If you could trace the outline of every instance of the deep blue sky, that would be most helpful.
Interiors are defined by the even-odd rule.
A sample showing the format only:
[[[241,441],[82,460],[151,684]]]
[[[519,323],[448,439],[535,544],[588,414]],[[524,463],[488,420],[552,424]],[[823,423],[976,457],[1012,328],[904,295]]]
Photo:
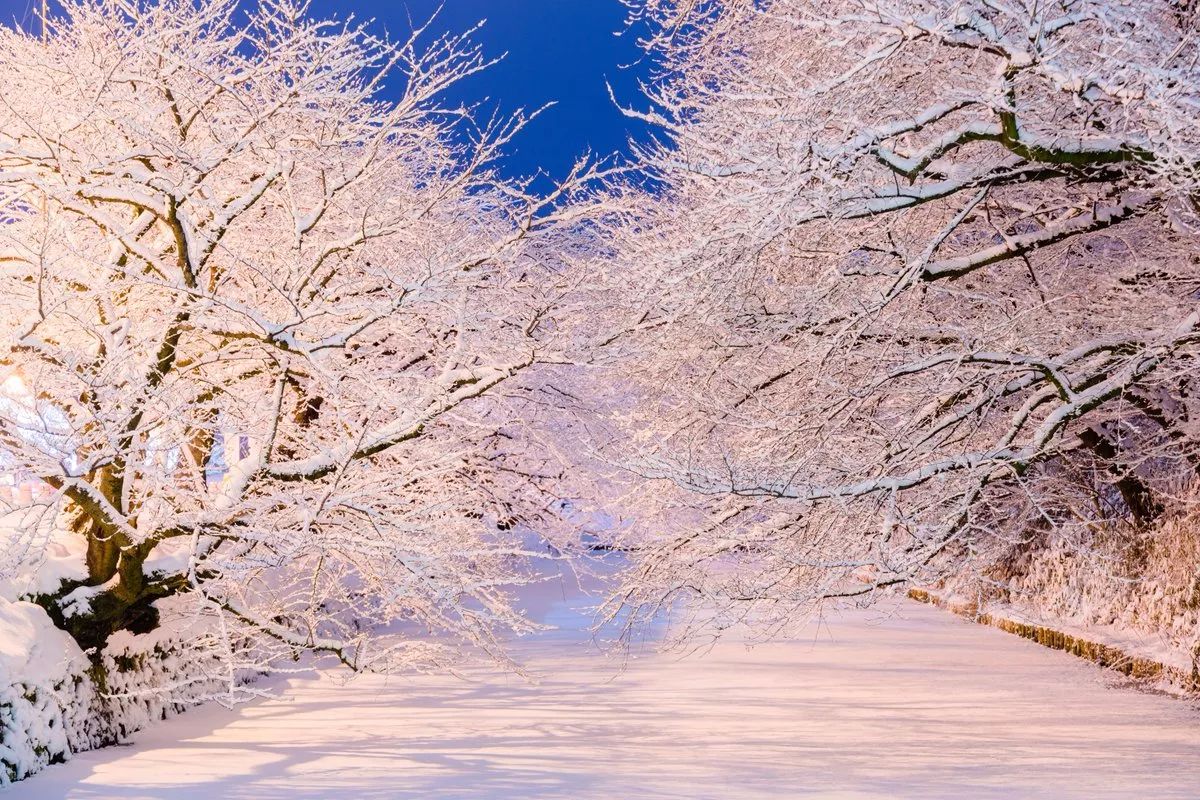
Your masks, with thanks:
[[[611,82],[619,98],[625,105],[644,106],[638,99],[637,78],[649,72],[632,35],[614,36],[624,28],[625,8],[619,0],[339,0],[314,0],[315,15],[370,18],[398,39],[409,31],[409,17],[419,23],[429,18],[441,3],[445,5],[430,32],[466,30],[483,18],[488,21],[477,37],[489,56],[509,55],[499,64],[459,85],[450,97],[457,101],[489,100],[506,112],[523,106],[532,109],[554,100],[558,104],[529,126],[514,143],[503,168],[510,175],[530,174],[540,166],[556,177],[565,173],[576,156],[589,148],[600,155],[625,150],[628,136],[645,137],[645,125],[622,116],[608,97],[605,80]],[[8,24],[25,19],[32,25],[29,8],[41,0],[0,0],[0,21]]]

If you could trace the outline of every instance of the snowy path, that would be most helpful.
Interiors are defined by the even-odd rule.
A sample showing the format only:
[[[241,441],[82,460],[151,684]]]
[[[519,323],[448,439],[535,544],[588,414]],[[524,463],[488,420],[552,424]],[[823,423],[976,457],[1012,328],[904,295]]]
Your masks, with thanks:
[[[705,655],[683,659],[644,654],[619,675],[605,657],[590,654],[581,636],[560,631],[523,642],[518,649],[535,667],[555,674],[534,686],[506,676],[477,674],[470,683],[445,677],[365,678],[344,687],[328,677],[291,680],[283,696],[236,710],[204,707],[137,735],[133,746],[88,753],[13,788],[2,800],[57,798],[312,800],[319,798],[544,798],[626,800],[669,798],[1194,798],[1200,795],[1200,715],[1181,701],[1107,687],[1101,672],[1068,656],[924,606],[904,604],[894,617],[860,612],[840,616],[807,640],[748,649],[728,641]],[[547,613],[569,624],[574,618],[559,606]]]

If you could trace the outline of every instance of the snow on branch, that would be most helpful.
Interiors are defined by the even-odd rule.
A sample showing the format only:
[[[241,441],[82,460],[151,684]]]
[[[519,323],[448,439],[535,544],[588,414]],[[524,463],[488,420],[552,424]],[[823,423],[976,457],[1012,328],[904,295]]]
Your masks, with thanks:
[[[63,623],[83,647],[101,647],[116,631],[153,629],[162,614],[207,621],[214,633],[204,646],[239,654],[248,637],[264,667],[307,648],[365,668],[443,665],[466,645],[499,655],[495,629],[528,627],[503,587],[524,582],[523,524],[535,521],[550,536],[545,457],[512,433],[537,407],[526,402],[539,369],[579,359],[580,330],[565,310],[581,304],[583,252],[559,245],[615,202],[595,185],[610,169],[587,158],[545,194],[498,176],[494,163],[535,114],[520,112],[483,121],[445,97],[446,90],[493,63],[467,31],[438,36],[428,24],[395,42],[358,23],[312,19],[297,0],[129,3],[112,0],[66,0],[41,39],[0,27],[0,283],[5,398],[0,399],[0,441],[5,468],[55,492],[61,530],[85,552],[86,575],[40,598],[50,606],[78,591],[90,608]],[[399,618],[429,627],[439,646],[368,644],[377,630]],[[397,99],[378,94],[385,81]]]
[[[1185,421],[1197,359],[1196,300],[1200,222],[1200,45],[1191,19],[1168,0],[833,0],[738,0],[716,4],[641,0],[636,19],[664,70],[646,89],[647,118],[662,120],[665,142],[645,149],[646,161],[663,188],[610,230],[615,256],[630,272],[628,333],[613,341],[621,391],[588,383],[605,422],[591,433],[597,457],[633,482],[639,524],[622,541],[645,565],[620,590],[626,609],[658,609],[679,595],[701,595],[737,621],[756,614],[780,621],[826,597],[868,594],[897,581],[928,581],[987,565],[1035,532],[1071,530],[1083,541],[1092,531],[1142,523],[1167,501],[1158,488],[1194,476],[1195,434]]]

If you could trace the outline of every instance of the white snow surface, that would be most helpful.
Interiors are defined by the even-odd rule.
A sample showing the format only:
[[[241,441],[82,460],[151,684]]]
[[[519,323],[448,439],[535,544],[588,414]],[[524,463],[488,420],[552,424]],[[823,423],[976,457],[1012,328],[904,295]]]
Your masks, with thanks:
[[[11,600],[57,591],[65,580],[84,580],[88,575],[85,560],[87,544],[82,537],[63,530],[54,525],[54,513],[41,509],[16,510],[0,516],[0,597]],[[26,517],[25,525],[20,523]]]
[[[888,610],[841,612],[813,625],[796,640],[750,647],[732,637],[687,658],[640,648],[624,663],[598,652],[586,632],[581,600],[566,601],[561,593],[555,603],[545,598],[530,611],[561,628],[518,641],[515,652],[541,678],[534,683],[483,667],[453,676],[364,676],[348,682],[335,671],[277,680],[278,696],[234,709],[200,708],[134,735],[132,745],[85,753],[9,789],[3,799],[315,800],[319,798],[585,799],[748,798],[1194,798],[1200,785],[1200,713],[1187,703],[1114,684],[1109,674],[1072,657],[928,607],[907,602]]]
[[[81,684],[83,655],[72,638],[56,628],[42,607],[25,601],[11,602],[0,596],[0,790],[12,780],[26,777],[69,751],[73,741],[85,738],[76,720],[67,710],[90,706],[90,685]]]
[[[193,553],[193,542],[187,537],[164,540],[155,546],[143,564],[144,574],[151,575],[157,573],[167,574],[183,572],[187,568]]]
[[[0,596],[0,687],[6,688],[13,684],[28,681],[48,686],[64,679],[71,673],[71,669],[82,657],[82,653],[70,635],[56,628],[42,608],[30,602],[10,602]]]

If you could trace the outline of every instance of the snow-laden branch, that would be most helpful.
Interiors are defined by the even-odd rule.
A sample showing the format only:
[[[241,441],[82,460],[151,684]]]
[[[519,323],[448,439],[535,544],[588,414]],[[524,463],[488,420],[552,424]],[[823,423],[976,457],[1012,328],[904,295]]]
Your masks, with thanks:
[[[546,192],[500,177],[495,162],[537,112],[477,120],[472,109],[444,102],[445,90],[493,63],[467,34],[438,35],[422,26],[394,42],[358,23],[312,20],[299,0],[271,0],[241,10],[235,2],[129,3],[118,0],[66,0],[42,40],[0,27],[0,327],[4,328],[0,433],[4,470],[36,479],[38,501],[59,507],[58,533],[84,554],[86,577],[40,599],[53,607],[58,595],[91,598],[90,609],[64,623],[84,647],[101,647],[114,631],[153,628],[162,612],[213,624],[205,641],[231,655],[250,641],[259,668],[304,649],[332,652],[354,667],[444,666],[464,644],[500,656],[495,629],[529,627],[503,588],[523,582],[523,524],[549,525],[547,485],[560,474],[518,436],[517,416],[540,410],[530,399],[537,370],[584,359],[576,310],[588,302],[586,248],[569,242],[596,217],[619,210],[620,193],[602,194],[595,185],[617,168],[585,158]],[[377,630],[401,618],[425,625],[442,644],[369,644]]]
[[[1200,448],[1184,417],[1195,412],[1197,237],[1200,233],[1200,40],[1169,0],[836,0],[734,0],[722,3],[639,0],[638,20],[654,30],[643,40],[665,67],[644,93],[665,140],[642,151],[660,187],[635,213],[611,224],[613,258],[629,271],[625,333],[609,341],[616,392],[597,380],[571,390],[601,409],[604,421],[587,427],[600,461],[628,479],[639,523],[621,541],[643,566],[620,590],[624,609],[658,609],[682,594],[701,594],[734,621],[749,615],[779,620],[826,597],[871,593],[894,581],[931,581],[1018,555],[1019,543],[1068,530],[1079,539],[1145,524],[1196,471]]]
[[[345,444],[321,455],[303,459],[265,464],[262,469],[266,475],[286,481],[315,480],[330,474],[346,461],[367,458],[414,439],[425,432],[426,427],[442,415],[468,400],[477,398],[532,364],[531,360],[501,368],[493,367],[469,370],[469,376],[456,381],[457,385],[444,395],[428,403],[420,410],[364,434],[359,441]]]

